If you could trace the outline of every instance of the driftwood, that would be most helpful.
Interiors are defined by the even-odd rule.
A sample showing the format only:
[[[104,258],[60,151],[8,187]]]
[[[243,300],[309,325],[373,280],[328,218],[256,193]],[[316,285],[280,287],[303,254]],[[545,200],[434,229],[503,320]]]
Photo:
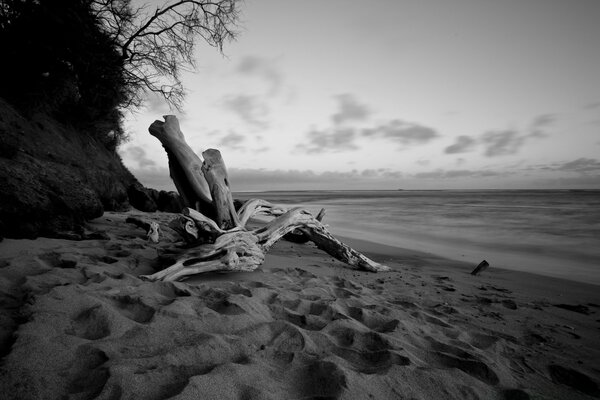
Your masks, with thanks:
[[[471,273],[471,275],[477,275],[485,270],[489,265],[489,263],[485,260],[483,260]]]
[[[147,231],[147,239],[155,243],[158,243],[160,239],[160,227],[158,223],[154,221],[149,220],[136,217],[128,217],[126,220],[127,223],[131,223]]]
[[[182,279],[192,275],[213,271],[253,271],[264,262],[265,255],[276,242],[287,235],[299,242],[310,240],[319,248],[346,264],[351,268],[375,272],[388,271],[389,267],[375,262],[336,239],[321,222],[326,210],[321,210],[316,218],[303,208],[285,209],[260,199],[247,200],[236,212],[232,199],[226,167],[219,150],[209,149],[202,153],[204,162],[193,152],[186,143],[175,116],[165,116],[165,122],[155,121],[149,128],[150,133],[160,140],[168,155],[171,175],[181,195],[189,206],[182,210],[182,215],[170,224],[187,241],[196,247],[186,250],[173,265],[152,275],[143,275],[143,279],[171,281]],[[260,214],[275,217],[264,226],[250,230],[247,225],[251,218]]]

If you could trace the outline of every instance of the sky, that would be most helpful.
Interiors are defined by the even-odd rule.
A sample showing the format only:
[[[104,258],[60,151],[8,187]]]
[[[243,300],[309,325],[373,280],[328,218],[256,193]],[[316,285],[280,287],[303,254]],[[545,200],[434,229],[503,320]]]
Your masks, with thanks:
[[[144,185],[173,191],[165,150],[146,130],[153,121],[169,114],[177,115],[189,146],[199,154],[210,147],[222,151],[233,191],[347,189],[541,189],[600,188],[600,0],[326,0],[245,0],[242,4],[238,39],[224,46],[224,55],[200,41],[196,48],[197,69],[182,76],[187,95],[182,112],[172,110],[159,98],[149,97],[146,106],[127,116],[125,127],[131,139],[118,149],[125,164]]]

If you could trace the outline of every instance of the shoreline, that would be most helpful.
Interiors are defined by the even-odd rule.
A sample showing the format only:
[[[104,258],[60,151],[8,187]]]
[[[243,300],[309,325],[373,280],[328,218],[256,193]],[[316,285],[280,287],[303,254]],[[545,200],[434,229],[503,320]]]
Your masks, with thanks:
[[[392,191],[383,192],[363,191],[277,192],[265,193],[263,197],[274,203],[290,207],[300,206],[314,213],[323,207],[327,211],[325,222],[336,236],[359,238],[378,243],[435,254],[449,259],[477,264],[485,259],[493,267],[526,272],[569,280],[600,285],[600,245],[598,228],[590,222],[597,216],[596,195],[573,195],[568,191],[550,201],[539,192],[523,191],[513,199],[510,194],[500,191],[495,195],[475,190],[482,195],[472,195],[450,190],[449,194],[432,195],[416,192],[407,193]]]
[[[430,271],[454,273],[472,281],[474,284],[480,282],[487,284],[493,284],[495,280],[499,284],[509,285],[532,294],[543,296],[553,292],[560,296],[565,293],[574,298],[573,293],[577,293],[583,297],[596,298],[600,299],[599,284],[577,281],[564,278],[538,274],[525,271],[502,268],[491,265],[484,271],[475,277],[469,273],[479,264],[447,258],[434,254],[369,241],[369,240],[338,236],[341,241],[367,255],[376,261],[383,263],[390,261]]]
[[[449,256],[442,251],[443,247],[438,251],[424,251],[407,247],[403,247],[379,242],[370,238],[357,238],[350,235],[346,234],[335,235],[341,240],[350,243],[357,243],[357,246],[365,246],[362,248],[375,249],[373,250],[364,250],[373,254],[392,255],[397,255],[402,256],[406,253],[418,255],[426,259],[439,259],[440,262],[444,260],[459,268],[463,268],[471,272],[484,258],[477,259],[473,257],[473,262]],[[582,284],[588,286],[600,286],[600,281],[592,277],[588,277],[587,282],[585,276],[580,277],[579,279],[566,277],[565,274],[546,274],[535,271],[526,271],[525,270],[504,265],[497,266],[490,258],[485,259],[491,264],[486,271],[497,269],[509,272],[515,274],[522,274],[527,276],[536,277],[549,278]],[[516,254],[510,257],[523,262],[523,259],[528,260],[525,255],[521,256]],[[539,259],[536,259],[539,266],[543,265]],[[468,252],[463,251],[462,258]]]

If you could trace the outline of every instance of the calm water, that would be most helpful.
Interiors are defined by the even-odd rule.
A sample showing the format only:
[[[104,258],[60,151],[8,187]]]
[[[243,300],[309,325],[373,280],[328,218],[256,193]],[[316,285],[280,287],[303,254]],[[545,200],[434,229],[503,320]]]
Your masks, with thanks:
[[[329,224],[332,232],[344,236],[374,241],[394,246],[423,251],[476,264],[485,259],[493,266],[530,272],[592,283],[600,284],[600,191],[310,191],[251,193],[235,194],[240,199],[257,197],[288,206],[303,205],[315,213],[322,207],[327,211],[324,223]]]

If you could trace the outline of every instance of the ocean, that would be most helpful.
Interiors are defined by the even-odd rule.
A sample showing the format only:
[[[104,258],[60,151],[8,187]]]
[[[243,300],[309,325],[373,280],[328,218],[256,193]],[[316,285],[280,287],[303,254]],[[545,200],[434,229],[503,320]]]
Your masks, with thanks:
[[[600,190],[485,190],[399,191],[285,191],[253,193],[236,193],[234,197],[239,199],[260,198],[288,207],[303,206],[315,214],[323,207],[327,212],[324,220],[333,234],[425,252],[452,259],[466,261],[475,266],[484,259],[493,267],[523,271],[600,285]]]

